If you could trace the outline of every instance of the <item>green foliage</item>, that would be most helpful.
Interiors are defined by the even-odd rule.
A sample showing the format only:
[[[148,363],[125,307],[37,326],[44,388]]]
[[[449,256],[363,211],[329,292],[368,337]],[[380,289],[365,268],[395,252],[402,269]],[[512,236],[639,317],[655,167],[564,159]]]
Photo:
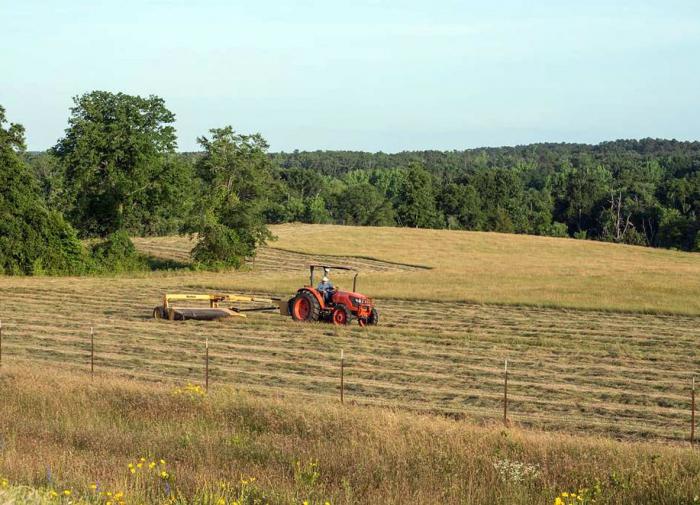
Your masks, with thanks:
[[[475,187],[468,185],[464,185],[451,182],[446,185],[442,193],[440,200],[440,205],[441,209],[447,217],[450,228],[458,228],[472,230],[481,230],[484,226],[484,218],[481,208],[481,200]]]
[[[48,210],[44,202],[36,179],[25,163],[22,155],[24,151],[24,130],[21,125],[11,124],[7,128],[4,108],[0,106],[0,273],[11,274],[80,274],[85,268],[85,255],[73,229],[58,212]]]
[[[198,139],[205,152],[176,154],[174,117],[161,98],[94,91],[75,98],[65,135],[49,153],[24,153],[22,128],[14,124],[4,131],[2,213],[0,248],[3,271],[22,273],[79,273],[93,268],[100,271],[142,268],[143,259],[131,255],[116,232],[124,231],[132,235],[198,234],[193,258],[203,266],[238,266],[270,237],[265,223],[300,222],[460,229],[561,236],[693,250],[700,249],[700,143],[651,140],[606,142],[594,146],[575,144],[546,144],[461,151],[420,151],[391,154],[342,151],[325,151],[267,154],[268,145],[260,135],[239,135],[230,127],[211,130],[212,138]],[[110,237],[103,247],[92,250],[96,260],[91,267],[73,231],[83,237]]]
[[[401,226],[427,228],[441,227],[441,221],[437,211],[433,181],[429,172],[421,164],[412,164],[409,168],[398,192],[397,221]]]
[[[166,108],[162,98],[151,96],[147,98],[103,91],[94,91],[75,98],[65,135],[52,150],[61,164],[68,215],[83,236],[104,236],[121,229],[138,228],[144,214],[150,215],[160,202],[160,198],[172,196],[172,192],[156,189],[175,181],[181,184],[180,176],[172,173],[179,165],[168,162],[166,155],[175,151],[174,115]],[[179,199],[169,198],[170,203]]]
[[[93,262],[93,269],[98,272],[107,273],[119,273],[146,270],[149,268],[146,258],[139,254],[129,237],[126,231],[120,230],[109,235],[102,241],[98,242],[91,247],[91,255]]]
[[[271,156],[283,171],[293,171],[296,179],[313,180],[325,177],[325,184],[317,187],[336,223],[359,223],[367,212],[365,198],[356,198],[357,208],[340,207],[340,194],[355,195],[367,182],[379,191],[392,206],[396,223],[401,226],[444,227],[461,229],[576,237],[636,244],[696,250],[700,241],[700,143],[645,139],[602,143],[594,146],[577,144],[539,144],[526,146],[442,152],[436,151],[405,152],[394,154],[340,151],[279,153]],[[294,183],[287,208],[306,206],[306,197],[298,188],[311,186]],[[299,211],[290,220],[308,220],[307,214]]]
[[[337,220],[344,224],[353,225],[390,226],[395,225],[394,216],[394,211],[391,205],[380,193],[376,188],[367,182],[363,182],[349,186],[337,196],[337,202],[334,207]]]
[[[201,198],[201,213],[189,224],[188,231],[197,234],[198,242],[193,250],[193,259],[205,265],[219,265],[240,267],[246,257],[253,256],[257,248],[272,237],[266,226],[264,217],[269,206],[267,200],[272,180],[272,167],[266,152],[268,146],[263,137],[258,134],[251,135],[237,134],[232,127],[228,127],[210,130],[211,139],[204,137],[197,139],[206,152],[197,164],[197,172],[203,183]]]

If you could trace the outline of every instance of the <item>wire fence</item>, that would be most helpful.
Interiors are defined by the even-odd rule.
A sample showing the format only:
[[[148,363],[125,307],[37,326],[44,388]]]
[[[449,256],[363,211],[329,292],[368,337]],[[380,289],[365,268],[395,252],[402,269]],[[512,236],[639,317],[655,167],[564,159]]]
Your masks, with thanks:
[[[232,352],[230,343],[217,348],[217,343],[200,334],[186,348],[173,346],[169,349],[167,361],[154,359],[163,350],[150,348],[144,343],[139,356],[132,356],[132,366],[122,366],[123,362],[114,358],[114,348],[102,349],[99,343],[110,340],[109,331],[96,332],[94,325],[75,332],[74,337],[64,347],[24,345],[22,337],[13,337],[19,327],[14,325],[11,331],[0,319],[0,369],[11,362],[35,364],[48,362],[53,367],[87,372],[93,379],[96,374],[118,376],[150,381],[202,383],[206,391],[218,385],[234,386],[255,393],[272,395],[287,394],[314,397],[336,398],[340,403],[379,405],[493,423],[500,422],[506,427],[516,425],[568,431],[588,431],[603,433],[613,425],[625,423],[625,419],[609,415],[607,421],[596,420],[586,423],[585,416],[548,422],[547,415],[525,408],[528,383],[518,381],[517,361],[505,358],[500,369],[494,366],[479,370],[480,377],[492,386],[500,383],[500,393],[491,390],[486,394],[478,395],[474,405],[466,404],[462,411],[454,407],[454,401],[444,405],[434,401],[427,402],[412,393],[433,385],[412,384],[416,391],[403,395],[395,394],[406,385],[398,383],[394,389],[386,379],[382,385],[369,388],[366,373],[373,366],[355,360],[344,348],[329,349],[323,356],[316,356],[316,365],[311,373],[298,372],[294,374],[275,365],[274,361],[264,361],[255,356]],[[658,436],[633,436],[628,438],[656,438],[678,441],[684,440],[695,446],[695,378],[688,373],[687,408],[669,407],[650,414],[649,420],[657,417],[652,424],[668,427],[668,431]],[[400,373],[400,368],[393,370],[383,366],[372,371],[377,376]],[[235,364],[247,361],[251,362],[237,371]],[[474,395],[467,392],[465,396],[470,402]],[[305,382],[311,387],[298,387]],[[400,357],[395,363],[400,366]],[[249,379],[256,374],[256,380]]]

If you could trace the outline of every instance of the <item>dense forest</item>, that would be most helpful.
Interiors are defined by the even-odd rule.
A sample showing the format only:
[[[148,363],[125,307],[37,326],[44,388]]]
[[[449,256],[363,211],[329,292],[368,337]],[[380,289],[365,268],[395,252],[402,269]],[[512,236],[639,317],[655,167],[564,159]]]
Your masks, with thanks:
[[[273,154],[272,158],[285,185],[285,198],[276,202],[278,211],[268,215],[271,220],[293,220],[350,224],[412,226],[520,233],[594,239],[614,242],[700,251],[700,142],[681,142],[670,140],[643,139],[607,142],[596,145],[574,144],[539,144],[515,147],[485,148],[449,152],[433,151],[404,152],[396,154],[349,152],[301,152]]]
[[[266,224],[292,222],[461,229],[569,237],[696,251],[700,250],[700,142],[649,139],[606,142],[596,145],[574,144],[547,144],[454,151],[416,151],[393,154],[338,151],[271,153],[263,136],[237,133],[232,127],[214,128],[198,139],[201,152],[177,153],[175,119],[161,98],[95,91],[75,98],[63,137],[47,152],[26,152],[22,125],[9,123],[0,106],[0,271],[7,273],[76,273],[137,268],[140,263],[128,236],[188,233],[199,237],[192,255],[198,266],[238,266],[270,237]],[[95,238],[87,250],[79,239]]]

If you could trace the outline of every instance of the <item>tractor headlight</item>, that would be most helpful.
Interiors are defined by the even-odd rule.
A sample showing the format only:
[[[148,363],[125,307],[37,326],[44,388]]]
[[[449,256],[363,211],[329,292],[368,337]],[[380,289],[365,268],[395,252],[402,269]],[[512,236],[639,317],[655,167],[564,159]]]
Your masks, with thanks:
[[[364,304],[365,303],[365,299],[356,297],[352,297],[351,299],[353,303],[353,305],[358,306],[360,306]]]

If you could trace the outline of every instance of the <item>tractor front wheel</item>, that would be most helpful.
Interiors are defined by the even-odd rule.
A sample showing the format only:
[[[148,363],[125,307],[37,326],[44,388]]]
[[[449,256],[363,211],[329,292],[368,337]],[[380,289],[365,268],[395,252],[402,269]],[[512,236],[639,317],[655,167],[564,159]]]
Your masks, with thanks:
[[[372,308],[370,315],[367,320],[367,324],[370,325],[377,325],[379,322],[379,316],[378,311],[374,308]]]
[[[348,310],[344,306],[340,306],[333,310],[332,315],[332,320],[333,324],[338,325],[347,325],[350,321],[351,317]]]
[[[293,319],[297,321],[316,321],[319,319],[320,311],[320,305],[315,296],[307,292],[302,292],[292,299],[291,306],[291,314]]]

